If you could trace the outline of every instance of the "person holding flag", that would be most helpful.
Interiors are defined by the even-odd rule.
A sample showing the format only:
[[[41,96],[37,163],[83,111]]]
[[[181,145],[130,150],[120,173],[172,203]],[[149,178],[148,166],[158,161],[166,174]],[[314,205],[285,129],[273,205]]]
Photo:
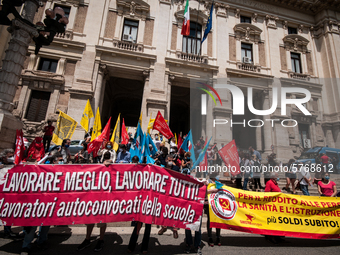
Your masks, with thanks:
[[[191,155],[190,157],[192,162],[194,162],[196,161],[194,148],[193,144],[193,140],[191,130],[190,130],[182,144],[180,148],[181,149],[182,149],[187,152],[188,151],[190,151]]]

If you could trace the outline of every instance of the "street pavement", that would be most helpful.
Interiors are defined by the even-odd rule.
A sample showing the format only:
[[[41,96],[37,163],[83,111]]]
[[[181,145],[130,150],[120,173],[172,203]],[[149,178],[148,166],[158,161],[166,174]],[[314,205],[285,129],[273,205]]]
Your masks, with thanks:
[[[207,254],[211,255],[216,254],[235,254],[239,255],[246,254],[276,255],[285,254],[313,255],[314,254],[340,254],[340,239],[326,240],[298,239],[299,238],[285,238],[285,242],[275,245],[265,240],[263,236],[227,230],[222,230],[222,246],[209,247],[207,243],[208,239],[204,223],[202,238],[202,254]],[[77,251],[78,245],[84,240],[86,228],[84,225],[51,227],[49,235],[48,245],[48,249],[42,251],[34,248],[31,254],[46,255],[51,255],[60,254],[64,255],[73,254],[79,255],[94,254],[140,254],[140,245],[143,236],[144,228],[142,228],[138,241],[138,245],[134,253],[128,253],[127,248],[130,236],[132,232],[133,228],[126,223],[109,223],[105,239],[105,245],[102,251],[98,252],[93,251],[99,234],[99,229],[95,227],[91,246],[82,251]],[[158,230],[157,226],[153,226],[150,239],[148,254],[185,254],[185,239],[184,230],[179,230],[179,239],[174,239],[170,229],[161,236],[157,234]],[[18,240],[14,241],[10,239],[3,239],[3,231],[0,231],[0,254],[20,254],[22,241]],[[20,227],[14,227],[13,232],[18,233],[23,229]]]

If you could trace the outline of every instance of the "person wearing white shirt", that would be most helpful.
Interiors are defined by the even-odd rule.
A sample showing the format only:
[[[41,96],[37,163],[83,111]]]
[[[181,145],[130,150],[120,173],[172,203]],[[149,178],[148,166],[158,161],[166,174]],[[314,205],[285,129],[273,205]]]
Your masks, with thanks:
[[[308,170],[305,166],[304,166],[300,168],[299,176],[300,188],[303,194],[303,195],[310,196],[308,189],[308,186],[312,184],[310,183],[311,179],[311,176]]]

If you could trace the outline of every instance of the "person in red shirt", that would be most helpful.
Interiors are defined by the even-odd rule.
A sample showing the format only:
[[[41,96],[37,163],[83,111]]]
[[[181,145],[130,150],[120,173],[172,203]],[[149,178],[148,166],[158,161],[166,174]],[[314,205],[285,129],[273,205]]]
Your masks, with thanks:
[[[50,143],[52,139],[53,132],[55,128],[56,127],[52,126],[52,121],[47,121],[48,125],[44,127],[43,146],[44,145],[45,152],[49,151]]]
[[[266,184],[265,188],[265,192],[281,192],[281,190],[278,185],[279,177],[278,179],[278,174],[276,173],[271,173],[271,178]]]
[[[328,172],[328,165],[330,162],[330,158],[324,153],[322,153],[320,159],[322,164],[322,168],[323,172]]]
[[[324,153],[322,153],[321,159],[321,163],[324,164],[328,164],[329,162],[329,157]]]
[[[336,184],[332,181],[330,181],[330,178],[329,173],[326,173],[324,177],[323,176],[322,181],[319,181],[318,184],[318,191],[321,196],[334,197],[336,196],[337,192]]]
[[[265,188],[265,192],[281,192],[281,190],[278,185],[279,178],[277,173],[272,172],[270,175],[271,179],[267,182]],[[278,244],[279,242],[283,242],[285,241],[282,237],[278,236],[270,235],[265,235],[266,240],[267,240],[273,243],[274,244]]]

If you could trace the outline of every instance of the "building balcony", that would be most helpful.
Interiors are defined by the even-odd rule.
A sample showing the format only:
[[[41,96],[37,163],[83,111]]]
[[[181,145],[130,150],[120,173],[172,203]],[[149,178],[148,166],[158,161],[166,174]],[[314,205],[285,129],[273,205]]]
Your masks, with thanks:
[[[65,33],[60,33],[58,35],[57,33],[55,37],[57,38],[69,40],[73,40],[73,30],[66,30]]]
[[[64,85],[65,81],[65,79],[63,75],[54,73],[37,70],[28,70],[26,69],[22,71],[22,83],[30,86],[30,88],[35,89],[52,90],[59,87]]]
[[[249,63],[237,62],[237,67],[239,70],[252,72],[261,73],[261,66],[259,65],[255,65],[251,63]]]
[[[297,73],[290,71],[288,73],[288,77],[294,79],[296,79],[306,81],[310,81],[311,75],[307,74]]]
[[[127,41],[115,40],[114,38],[113,43],[113,47],[118,49],[130,51],[135,52],[144,52],[144,48],[143,44],[135,43]]]
[[[205,56],[193,54],[177,51],[176,54],[177,58],[182,60],[192,62],[199,63],[208,64],[208,56]]]

